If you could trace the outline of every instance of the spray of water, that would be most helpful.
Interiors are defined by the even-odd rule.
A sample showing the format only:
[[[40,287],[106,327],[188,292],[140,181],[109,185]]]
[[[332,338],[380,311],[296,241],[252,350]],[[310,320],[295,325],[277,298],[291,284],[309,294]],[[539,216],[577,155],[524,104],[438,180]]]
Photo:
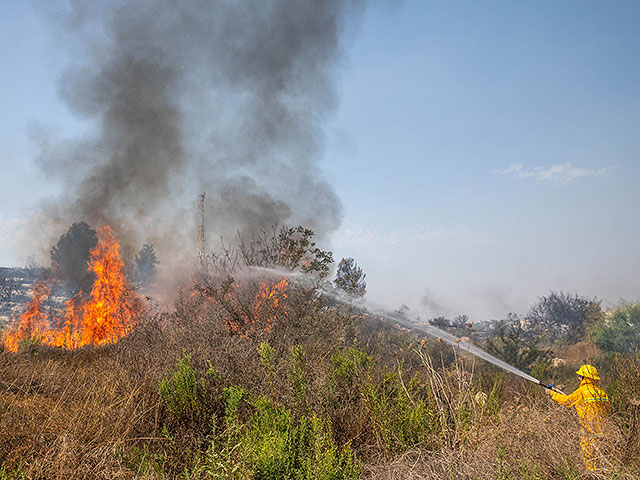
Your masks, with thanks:
[[[471,354],[503,369],[535,383],[540,383],[537,379],[499,359],[478,347],[472,343],[465,337],[458,338],[429,324],[419,323],[412,321],[400,314],[387,314],[386,317],[394,320],[413,330],[417,330],[433,337],[440,339],[463,351]]]
[[[324,295],[344,304],[350,305],[414,331],[417,331],[438,339],[451,345],[462,352],[466,352],[484,360],[506,371],[510,372],[534,383],[539,384],[539,380],[488,353],[475,345],[466,337],[457,337],[432,325],[414,320],[399,312],[391,312],[372,302],[359,298],[355,298],[340,292],[320,282],[314,277],[308,274],[277,269],[258,267],[253,267],[248,270],[257,275],[267,275],[285,277],[306,284],[312,283]]]

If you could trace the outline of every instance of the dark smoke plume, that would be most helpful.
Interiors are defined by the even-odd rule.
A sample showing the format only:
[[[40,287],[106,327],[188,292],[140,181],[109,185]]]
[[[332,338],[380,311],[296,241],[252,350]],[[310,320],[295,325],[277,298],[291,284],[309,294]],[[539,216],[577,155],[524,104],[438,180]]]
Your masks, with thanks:
[[[336,106],[335,71],[342,58],[340,39],[349,22],[360,15],[363,6],[358,1],[252,0],[141,0],[106,2],[73,2],[69,12],[51,14],[65,20],[63,29],[75,60],[60,80],[60,95],[72,111],[95,127],[83,138],[62,142],[41,136],[40,164],[45,171],[62,179],[65,195],[46,211],[47,218],[60,225],[57,236],[73,222],[84,220],[96,227],[108,222],[130,246],[152,243],[159,249],[192,253],[195,248],[195,195],[207,191],[207,239],[266,229],[275,224],[303,224],[315,230],[320,237],[331,233],[341,222],[341,205],[333,189],[322,178],[317,166],[325,143],[323,126]]]

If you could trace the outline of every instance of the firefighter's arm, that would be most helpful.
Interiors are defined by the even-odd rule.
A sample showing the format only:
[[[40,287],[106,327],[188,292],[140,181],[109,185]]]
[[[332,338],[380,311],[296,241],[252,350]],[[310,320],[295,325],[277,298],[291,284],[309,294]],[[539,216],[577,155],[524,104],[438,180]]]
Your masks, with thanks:
[[[581,394],[579,390],[577,390],[570,394],[566,395],[556,392],[552,390],[547,390],[552,399],[558,403],[569,407],[573,406],[579,399]]]

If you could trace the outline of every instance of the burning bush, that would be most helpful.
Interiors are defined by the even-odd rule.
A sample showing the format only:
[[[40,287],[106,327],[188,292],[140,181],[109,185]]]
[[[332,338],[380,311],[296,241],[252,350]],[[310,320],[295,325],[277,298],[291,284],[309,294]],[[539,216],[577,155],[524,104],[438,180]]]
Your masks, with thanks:
[[[195,301],[202,307],[199,314],[207,317],[207,312],[213,308],[218,316],[223,311],[221,319],[229,333],[245,337],[253,334],[257,331],[269,332],[275,322],[287,315],[287,290],[290,282],[285,278],[275,281],[264,280],[260,281],[253,279],[238,283],[233,277],[229,277],[225,280],[216,282],[216,280],[209,278],[201,284],[195,285],[191,296],[201,297]]]
[[[120,247],[109,226],[104,226],[101,232],[99,242],[90,252],[88,270],[96,276],[90,292],[86,297],[79,293],[66,302],[64,315],[58,316],[45,310],[43,305],[45,300],[50,294],[50,283],[45,280],[36,283],[33,297],[26,310],[2,336],[3,345],[10,351],[16,352],[21,341],[30,341],[70,349],[92,344],[97,345],[116,342],[125,335],[131,332],[142,307],[141,300],[129,289],[124,273],[124,265],[119,252]]]

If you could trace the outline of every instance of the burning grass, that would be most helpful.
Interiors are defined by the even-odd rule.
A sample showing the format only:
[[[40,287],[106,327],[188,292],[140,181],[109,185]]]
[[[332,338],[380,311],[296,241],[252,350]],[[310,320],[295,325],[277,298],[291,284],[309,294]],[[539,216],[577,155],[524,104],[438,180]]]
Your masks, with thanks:
[[[179,299],[174,313],[143,314],[136,329],[116,343],[65,350],[42,344],[25,345],[18,353],[0,352],[0,464],[7,475],[24,473],[25,478],[372,478],[395,479],[488,478],[567,479],[586,478],[578,449],[578,425],[571,411],[550,402],[542,389],[474,360],[455,356],[451,347],[432,340],[417,342],[409,334],[324,304],[312,291],[288,284],[285,290],[257,279],[254,284],[212,283]],[[636,451],[638,411],[632,393],[638,389],[638,356],[600,367],[615,405],[603,450],[602,471],[610,478],[634,478],[640,468]],[[229,328],[230,323],[245,320],[243,334]]]
[[[50,286],[44,279],[36,283],[33,297],[26,310],[2,336],[3,347],[12,352],[16,352],[21,342],[29,341],[68,349],[72,349],[88,345],[101,345],[115,342],[132,331],[138,316],[142,310],[142,302],[129,287],[124,274],[124,265],[119,252],[120,246],[109,227],[105,226],[102,230],[99,243],[91,252],[88,269],[95,274],[95,281],[88,297],[84,298],[79,294],[67,301],[63,315],[59,316],[46,311],[43,306],[44,300],[50,295]]]

